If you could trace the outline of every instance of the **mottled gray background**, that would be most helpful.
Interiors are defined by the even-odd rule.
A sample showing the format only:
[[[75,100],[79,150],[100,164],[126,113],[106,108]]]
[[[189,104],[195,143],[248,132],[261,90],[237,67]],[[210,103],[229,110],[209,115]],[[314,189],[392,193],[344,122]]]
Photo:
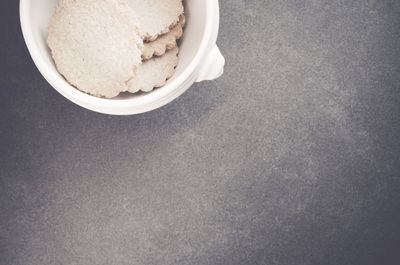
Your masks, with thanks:
[[[142,115],[126,117],[105,116],[85,110],[67,101],[46,83],[32,63],[20,33],[17,0],[0,2],[1,39],[0,44],[0,265],[78,265],[195,264],[358,265],[400,265],[400,1],[373,0],[353,1],[304,1],[230,0],[221,2],[221,30],[218,43],[227,60],[225,75],[216,81],[197,84],[180,98],[164,108]]]

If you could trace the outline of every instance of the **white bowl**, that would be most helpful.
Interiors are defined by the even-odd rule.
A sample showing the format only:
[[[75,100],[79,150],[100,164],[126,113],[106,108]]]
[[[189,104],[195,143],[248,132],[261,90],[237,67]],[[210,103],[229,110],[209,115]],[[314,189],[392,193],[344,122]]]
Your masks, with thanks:
[[[43,0],[39,1],[29,0],[20,0],[20,20],[24,38],[30,53],[38,69],[48,82],[62,95],[73,102],[85,108],[102,113],[120,115],[136,114],[150,111],[165,105],[175,99],[188,89],[195,82],[217,79],[222,74],[225,61],[216,44],[219,26],[219,7],[218,0],[185,0],[185,14],[187,18],[187,23],[181,43],[179,57],[180,61],[173,78],[169,80],[165,86],[148,93],[142,93],[137,95],[123,94],[113,99],[97,98],[84,93],[71,86],[58,72],[53,61],[49,50],[46,44],[48,22],[52,12],[59,0]]]

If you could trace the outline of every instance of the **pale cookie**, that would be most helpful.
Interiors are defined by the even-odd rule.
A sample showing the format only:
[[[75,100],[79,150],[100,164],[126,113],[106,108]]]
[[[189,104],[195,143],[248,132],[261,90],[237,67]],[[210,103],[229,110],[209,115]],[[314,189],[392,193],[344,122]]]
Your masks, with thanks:
[[[168,32],[178,23],[180,15],[184,14],[184,8],[181,0],[127,0],[130,7],[134,10],[137,15],[139,22],[139,32],[144,41],[154,41],[159,35],[164,34]]]
[[[68,82],[80,90],[95,96],[111,98],[128,89],[127,82],[135,76],[135,71],[141,60],[143,42],[137,31],[137,20],[134,12],[127,4],[125,0],[60,0],[53,14],[49,24],[48,44],[59,72],[65,77]]]
[[[129,87],[128,92],[135,93],[139,91],[148,92],[152,91],[155,88],[161,87],[165,84],[167,80],[173,76],[176,67],[178,63],[178,55],[179,49],[180,48],[176,47],[171,50],[167,52],[161,57],[155,57],[147,61],[144,61],[137,69],[137,76],[128,82]]]
[[[177,40],[181,38],[183,34],[183,27],[185,24],[185,16],[181,14],[179,23],[169,32],[165,34],[160,36],[155,40],[151,42],[145,43],[144,42],[144,47],[142,57],[143,59],[147,60],[153,57],[153,55],[160,56],[164,54],[168,50],[175,48],[177,45]]]

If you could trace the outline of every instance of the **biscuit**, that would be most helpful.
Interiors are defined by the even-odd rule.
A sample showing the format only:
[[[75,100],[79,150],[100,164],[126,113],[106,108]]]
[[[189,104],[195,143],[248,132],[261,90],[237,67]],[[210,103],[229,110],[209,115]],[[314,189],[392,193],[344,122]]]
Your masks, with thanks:
[[[147,61],[144,61],[137,69],[137,76],[128,82],[129,87],[128,91],[132,93],[139,92],[137,91],[149,92],[156,88],[161,87],[166,84],[167,79],[171,78],[175,72],[175,68],[178,63],[178,55],[179,49],[180,48],[176,47],[171,50],[167,52],[161,57],[155,57]]]
[[[159,35],[167,33],[179,22],[179,18],[184,12],[184,8],[181,0],[127,0],[129,6],[134,10],[137,15],[139,23],[139,32],[144,41],[154,41]]]
[[[144,46],[142,58],[146,60],[150,59],[153,55],[160,56],[164,54],[168,50],[175,48],[177,45],[177,40],[181,38],[183,34],[183,27],[185,24],[185,16],[181,14],[179,23],[169,32],[160,36],[155,40],[151,42],[145,43],[144,42]]]
[[[143,42],[137,31],[138,22],[135,14],[127,4],[125,0],[60,0],[51,18],[48,29],[48,37],[47,42],[59,72],[65,77],[68,82],[82,91],[95,96],[111,98],[128,89],[127,82],[135,76],[135,71],[141,60]]]

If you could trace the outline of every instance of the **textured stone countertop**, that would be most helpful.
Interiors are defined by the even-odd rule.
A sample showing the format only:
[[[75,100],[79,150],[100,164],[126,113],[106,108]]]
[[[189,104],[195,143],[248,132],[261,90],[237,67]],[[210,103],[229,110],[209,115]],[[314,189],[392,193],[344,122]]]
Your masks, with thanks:
[[[0,2],[0,68],[0,265],[113,265],[198,264],[335,265],[391,265],[400,263],[400,1],[232,0],[221,1],[221,25],[218,43],[227,61],[224,75],[219,80],[197,84],[177,100],[161,109],[141,115],[125,117],[106,116],[85,110],[69,102],[48,85],[36,69],[27,51],[20,32],[17,0]]]

